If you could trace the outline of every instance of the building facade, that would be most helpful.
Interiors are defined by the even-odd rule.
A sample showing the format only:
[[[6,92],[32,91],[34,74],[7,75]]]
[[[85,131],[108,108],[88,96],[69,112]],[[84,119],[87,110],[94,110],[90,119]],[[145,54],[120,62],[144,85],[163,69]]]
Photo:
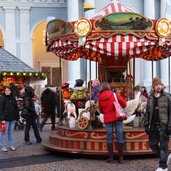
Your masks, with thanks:
[[[1,34],[0,42],[3,47],[11,53],[33,68],[37,71],[42,71],[46,73],[48,77],[48,84],[57,85],[61,82],[69,81],[73,87],[75,79],[81,78],[88,81],[90,77],[93,79],[97,77],[96,68],[96,64],[91,62],[91,74],[89,71],[90,63],[82,59],[70,62],[64,60],[60,61],[58,57],[49,52],[49,53],[46,52],[46,48],[44,44],[44,39],[47,21],[57,18],[63,20],[74,21],[82,17],[90,18],[94,14],[111,2],[111,0],[42,0],[2,0],[0,3],[0,18],[1,16],[0,25]],[[141,59],[136,59],[136,67],[135,84],[143,85],[150,89],[152,77],[152,69],[153,71],[153,76],[160,76],[166,86],[169,86],[168,69],[168,59],[153,63],[145,61]],[[136,10],[139,13],[151,19],[158,19],[162,17],[168,17],[168,5],[170,4],[170,0],[120,0],[120,2],[125,4]],[[96,8],[85,12],[83,8],[84,3],[88,3]]]

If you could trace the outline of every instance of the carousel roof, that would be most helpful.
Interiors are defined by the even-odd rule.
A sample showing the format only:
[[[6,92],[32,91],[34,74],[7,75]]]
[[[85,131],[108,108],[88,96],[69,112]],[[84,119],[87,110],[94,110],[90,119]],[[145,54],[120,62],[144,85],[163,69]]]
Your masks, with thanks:
[[[29,66],[13,55],[4,49],[2,48],[0,48],[0,71],[6,71],[21,72],[35,72],[34,69],[33,69]]]
[[[132,12],[137,13],[137,11],[127,5],[123,4],[118,1],[114,1],[110,2],[110,4],[106,6],[98,12],[92,16],[91,17],[90,19],[95,20],[99,19],[109,14],[119,12]]]
[[[74,22],[66,22],[58,19],[50,21],[47,26],[46,39],[47,50],[52,52],[58,56],[65,59],[70,60],[77,60],[78,58],[82,58],[89,59],[94,61],[103,62],[108,57],[113,59],[111,60],[117,60],[122,57],[126,59],[133,58],[142,58],[146,60],[159,60],[171,56],[171,36],[170,32],[171,24],[167,19],[152,20],[143,16],[135,11],[135,10],[123,4],[118,1],[113,1],[100,11],[93,16],[89,20],[85,18],[82,18]]]

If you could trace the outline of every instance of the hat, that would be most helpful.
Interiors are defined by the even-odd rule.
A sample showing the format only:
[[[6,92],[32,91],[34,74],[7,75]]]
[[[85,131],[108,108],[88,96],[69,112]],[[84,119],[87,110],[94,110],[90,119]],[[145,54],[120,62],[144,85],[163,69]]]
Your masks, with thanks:
[[[152,87],[155,87],[153,86],[160,84],[158,85],[162,85],[162,82],[160,78],[156,77],[154,79],[153,77],[152,83]]]
[[[77,78],[76,83],[74,87],[81,87],[83,85],[84,81],[85,80],[79,79],[78,80]]]
[[[97,85],[100,85],[100,81],[97,79],[93,80],[92,81],[92,85],[93,87]]]
[[[62,89],[67,88],[68,88],[70,84],[66,82],[62,84],[61,87]]]

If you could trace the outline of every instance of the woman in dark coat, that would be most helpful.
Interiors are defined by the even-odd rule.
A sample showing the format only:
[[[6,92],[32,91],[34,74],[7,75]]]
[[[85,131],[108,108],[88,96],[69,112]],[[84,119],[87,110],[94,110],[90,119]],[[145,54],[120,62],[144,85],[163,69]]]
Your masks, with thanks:
[[[28,86],[26,88],[25,86],[25,91],[22,95],[21,97],[22,97],[24,101],[23,106],[23,110],[25,110],[26,108],[27,114],[25,119],[26,119],[25,135],[24,139],[26,144],[28,145],[33,144],[30,141],[29,131],[30,131],[31,126],[32,126],[36,140],[37,143],[41,143],[42,140],[40,136],[38,128],[36,122],[37,115],[35,109],[33,98],[34,96],[34,92],[32,87]]]
[[[119,159],[119,163],[123,164],[123,142],[124,144],[123,135],[123,122],[116,119],[116,110],[113,103],[115,101],[113,92],[109,89],[111,89],[109,84],[106,82],[105,82],[101,85],[100,89],[99,100],[99,108],[101,113],[104,114],[104,123],[106,128],[107,136],[107,146],[109,158],[107,161],[107,162],[112,163],[113,161],[113,127],[115,127],[116,131],[116,138],[118,146]],[[121,107],[125,108],[126,107],[126,103],[125,99],[121,96],[117,94],[116,95],[117,99],[121,106]]]
[[[1,131],[1,136],[0,140],[1,144],[1,149],[3,152],[7,152],[8,151],[7,147],[7,143],[6,140],[8,139],[8,145],[11,151],[15,151],[17,149],[14,147],[14,143],[13,136],[14,128],[16,120],[19,120],[19,112],[16,100],[13,95],[13,93],[11,87],[9,86],[10,87],[6,87],[4,92],[3,96],[0,97],[0,117],[1,121],[5,121],[7,126],[5,131],[3,134]],[[8,135],[8,138],[7,137]]]

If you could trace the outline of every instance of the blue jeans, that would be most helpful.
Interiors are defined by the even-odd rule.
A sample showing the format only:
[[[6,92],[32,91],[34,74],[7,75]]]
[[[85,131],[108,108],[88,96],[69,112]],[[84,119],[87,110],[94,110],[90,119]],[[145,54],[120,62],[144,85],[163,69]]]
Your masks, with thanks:
[[[117,122],[113,122],[105,124],[107,135],[107,143],[110,144],[112,143],[113,145],[113,129],[115,126],[116,133],[116,137],[117,143],[124,143],[123,136],[123,122],[121,121],[115,121]]]
[[[13,136],[15,123],[17,121],[6,121],[7,127],[6,126],[6,130],[3,134],[1,131],[0,135],[1,139],[0,137],[0,146],[3,147],[7,147],[7,136],[8,138],[8,145],[10,146],[14,146],[14,140]]]

